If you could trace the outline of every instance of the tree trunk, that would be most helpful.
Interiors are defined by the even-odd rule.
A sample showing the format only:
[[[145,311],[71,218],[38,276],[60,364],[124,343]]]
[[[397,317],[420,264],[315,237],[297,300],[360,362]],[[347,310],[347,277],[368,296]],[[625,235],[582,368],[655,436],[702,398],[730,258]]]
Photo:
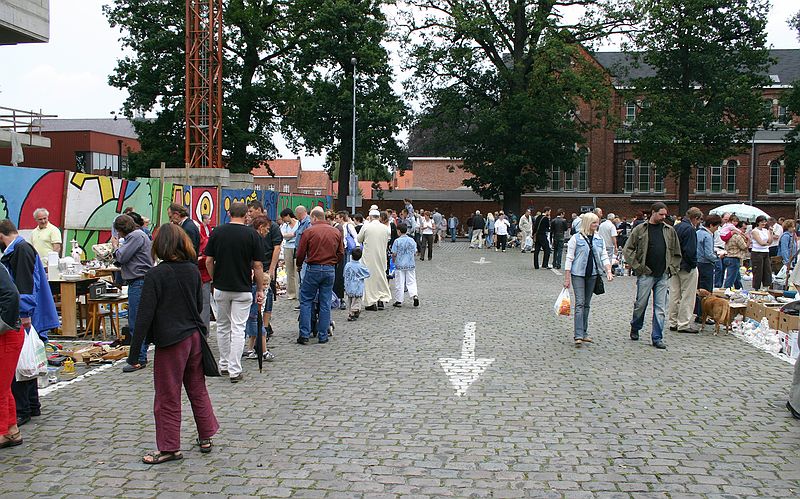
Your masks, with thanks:
[[[685,214],[689,207],[689,188],[691,172],[691,165],[688,160],[683,159],[681,163],[679,182],[679,203],[677,217],[679,219]]]
[[[234,172],[250,173],[247,163],[247,149],[251,128],[250,124],[255,101],[252,95],[252,83],[259,64],[259,56],[252,43],[248,44],[244,55],[242,73],[240,80],[240,98],[238,103],[239,111],[235,124],[239,128],[240,134],[231,134],[235,137],[231,144],[230,170]]]
[[[506,214],[513,213],[519,217],[521,214],[520,210],[521,202],[521,193],[519,189],[506,189],[503,194],[503,209]]]

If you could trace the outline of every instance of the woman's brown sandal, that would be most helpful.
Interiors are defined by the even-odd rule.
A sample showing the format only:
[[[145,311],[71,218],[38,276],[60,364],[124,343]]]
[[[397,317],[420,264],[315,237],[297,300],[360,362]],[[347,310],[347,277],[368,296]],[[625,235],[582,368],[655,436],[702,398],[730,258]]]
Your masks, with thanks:
[[[146,454],[142,459],[142,462],[146,464],[151,465],[161,464],[165,462],[183,459],[183,455],[179,450],[174,452],[154,452]]]
[[[8,434],[1,436],[6,440],[0,443],[0,449],[5,448],[17,446],[21,445],[23,443],[23,439],[20,431],[15,432],[17,433],[12,434]]]
[[[212,448],[212,441],[209,437],[209,439],[199,439],[199,437],[196,441],[199,447],[201,453],[207,453],[211,452]]]

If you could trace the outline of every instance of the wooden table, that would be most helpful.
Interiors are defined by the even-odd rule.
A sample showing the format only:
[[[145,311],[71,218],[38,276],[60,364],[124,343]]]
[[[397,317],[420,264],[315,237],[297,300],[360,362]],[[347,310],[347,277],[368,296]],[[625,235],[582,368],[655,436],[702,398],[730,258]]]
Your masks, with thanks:
[[[56,278],[48,278],[49,283],[58,283],[60,288],[61,300],[61,335],[68,337],[77,337],[76,290],[78,284],[90,284],[97,281],[98,277],[86,277],[76,280],[66,280],[60,277]]]
[[[127,304],[128,300],[128,296],[107,296],[96,299],[90,299],[86,302],[89,304],[89,319],[87,323],[87,332],[91,333],[93,340],[96,329],[98,325],[99,305],[110,305],[110,319],[112,323],[112,332],[115,333],[118,340],[122,340],[122,335],[119,322],[120,305]],[[102,334],[102,339],[105,339],[105,332],[103,329]]]

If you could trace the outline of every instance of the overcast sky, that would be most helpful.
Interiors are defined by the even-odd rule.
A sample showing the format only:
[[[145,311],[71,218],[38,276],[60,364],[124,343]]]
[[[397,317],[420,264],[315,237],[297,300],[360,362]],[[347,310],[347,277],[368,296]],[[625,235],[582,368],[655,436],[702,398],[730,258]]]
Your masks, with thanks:
[[[0,60],[2,64],[0,75],[0,106],[26,110],[34,110],[64,118],[96,118],[111,117],[110,113],[121,109],[126,93],[108,86],[108,77],[122,53],[118,39],[120,33],[111,29],[100,8],[111,0],[50,0],[50,42],[45,44],[25,44],[13,46],[0,46]],[[797,36],[785,23],[800,7],[798,0],[773,0],[768,27],[768,42],[775,48],[800,48]],[[320,158],[308,158],[303,167],[321,167]],[[288,150],[282,147],[281,154],[294,157]]]

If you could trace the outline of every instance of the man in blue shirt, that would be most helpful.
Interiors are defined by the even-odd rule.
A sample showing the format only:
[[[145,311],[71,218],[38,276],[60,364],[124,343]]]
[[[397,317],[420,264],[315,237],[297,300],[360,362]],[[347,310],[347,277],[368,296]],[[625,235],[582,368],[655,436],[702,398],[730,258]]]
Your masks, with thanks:
[[[697,236],[696,229],[702,218],[703,214],[698,208],[694,207],[688,209],[685,216],[674,228],[679,240],[682,257],[679,271],[670,278],[670,288],[668,322],[670,330],[688,333],[696,333],[700,330],[692,324],[694,318],[693,313],[695,305],[698,279],[697,260]]]

